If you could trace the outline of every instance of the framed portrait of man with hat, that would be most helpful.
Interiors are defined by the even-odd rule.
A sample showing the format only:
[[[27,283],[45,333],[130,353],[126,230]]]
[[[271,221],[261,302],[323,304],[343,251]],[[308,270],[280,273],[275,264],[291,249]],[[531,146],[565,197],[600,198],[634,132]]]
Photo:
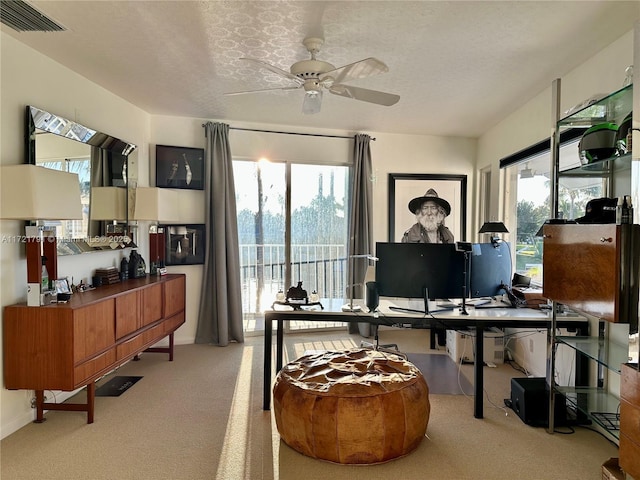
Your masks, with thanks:
[[[466,175],[424,174],[402,174],[390,173],[389,178],[389,242],[420,243],[454,243],[458,241],[466,241]]]

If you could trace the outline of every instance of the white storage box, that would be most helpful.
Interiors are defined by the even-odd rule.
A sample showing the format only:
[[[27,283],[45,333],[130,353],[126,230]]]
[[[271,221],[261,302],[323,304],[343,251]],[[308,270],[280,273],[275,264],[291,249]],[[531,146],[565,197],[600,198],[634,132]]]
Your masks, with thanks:
[[[457,331],[451,330],[447,330],[446,335],[446,349],[449,356],[457,363],[470,363],[474,362],[475,342],[475,328]],[[483,344],[484,350],[484,363],[500,364],[504,363],[504,332],[494,327],[485,330],[483,334],[484,340]]]

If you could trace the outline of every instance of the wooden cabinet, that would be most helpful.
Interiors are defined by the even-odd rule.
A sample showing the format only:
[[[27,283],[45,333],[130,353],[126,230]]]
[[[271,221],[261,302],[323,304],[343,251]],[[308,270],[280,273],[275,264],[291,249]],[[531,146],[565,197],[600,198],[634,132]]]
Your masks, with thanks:
[[[625,364],[622,369],[620,416],[620,465],[624,472],[634,478],[640,478],[640,372],[637,365]]]
[[[630,331],[637,331],[638,321],[638,256],[637,242],[640,225],[590,224],[550,224],[544,226],[544,274],[543,295],[557,302],[600,319],[601,326],[598,330],[598,336],[580,337],[573,336],[565,337],[556,335],[554,313],[549,337],[550,345],[547,378],[554,378],[556,345],[561,344],[574,349],[582,358],[597,363],[597,384],[593,386],[559,386],[553,381],[553,390],[562,392],[567,403],[599,425],[622,445],[622,427],[616,428],[617,411],[620,402],[616,395],[606,389],[606,376],[610,372],[621,375],[621,365],[629,359],[629,345],[617,345],[607,334],[606,323],[628,323]],[[554,407],[554,395],[550,395],[549,409]],[[550,414],[549,423],[552,432],[553,422]]]
[[[544,243],[543,296],[609,322],[624,323],[637,323],[638,307],[638,290],[635,280],[638,274],[638,255],[632,255],[633,251],[638,251],[633,244],[638,240],[639,225],[591,224],[551,224],[544,226]]]
[[[5,306],[3,324],[4,381],[6,389],[32,389],[36,391],[37,421],[43,421],[43,410],[79,410],[88,412],[88,423],[93,422],[94,381],[143,351],[167,353],[173,360],[173,333],[185,322],[185,275],[173,274],[165,276],[134,279],[74,295],[69,303],[32,307],[22,304]],[[44,402],[44,390],[72,391],[88,385],[87,404],[53,404]],[[170,338],[168,347],[151,347],[166,336]]]

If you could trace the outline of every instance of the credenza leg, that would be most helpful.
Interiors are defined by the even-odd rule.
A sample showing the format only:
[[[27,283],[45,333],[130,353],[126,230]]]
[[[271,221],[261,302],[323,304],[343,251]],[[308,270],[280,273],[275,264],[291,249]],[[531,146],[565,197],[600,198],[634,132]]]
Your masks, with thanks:
[[[73,411],[87,411],[87,423],[90,424],[94,422],[95,400],[95,393],[96,389],[95,382],[91,382],[87,384],[87,398],[86,403],[45,403],[44,390],[36,390],[36,419],[33,423],[41,423],[45,421],[44,414],[44,410]]]
[[[36,404],[36,418],[33,423],[41,423],[45,421],[43,404],[44,404],[44,390],[35,390]]]
[[[169,353],[169,361],[173,361],[174,347],[174,331],[168,335],[169,345],[168,347],[150,347],[145,350],[145,352],[160,353]]]
[[[96,389],[95,382],[90,382],[87,386],[87,423],[90,424],[94,422],[94,417],[95,393]]]

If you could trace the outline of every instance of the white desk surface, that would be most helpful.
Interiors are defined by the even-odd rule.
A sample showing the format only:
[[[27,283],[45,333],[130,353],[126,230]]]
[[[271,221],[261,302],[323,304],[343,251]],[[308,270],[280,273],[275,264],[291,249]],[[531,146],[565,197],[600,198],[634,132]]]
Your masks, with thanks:
[[[342,306],[349,303],[349,300],[339,299],[321,299],[323,309],[318,306],[309,307],[303,306],[305,312],[327,314],[332,313],[338,316],[342,314],[351,316],[401,318],[437,318],[441,319],[450,318],[489,320],[510,319],[539,321],[543,319],[551,319],[551,311],[528,308],[512,308],[499,301],[483,305],[479,308],[475,308],[471,305],[466,305],[467,315],[462,315],[460,306],[449,309],[442,309],[438,306],[436,301],[429,301],[430,314],[424,314],[417,312],[412,312],[392,310],[391,307],[407,308],[420,311],[424,311],[424,300],[415,299],[391,298],[381,297],[376,314],[369,313],[363,299],[354,299],[353,303],[361,307],[360,311],[352,312],[343,312]],[[587,319],[583,316],[573,313],[557,314],[557,319],[583,321]],[[291,307],[277,307],[278,311],[286,312],[291,310]],[[459,300],[453,300],[456,305]],[[486,308],[489,304],[493,308]]]

